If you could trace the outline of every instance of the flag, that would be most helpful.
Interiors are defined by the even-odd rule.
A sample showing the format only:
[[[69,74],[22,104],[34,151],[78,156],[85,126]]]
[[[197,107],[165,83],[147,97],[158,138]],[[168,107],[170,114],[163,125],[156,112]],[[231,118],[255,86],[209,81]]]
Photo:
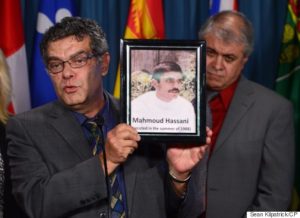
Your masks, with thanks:
[[[0,41],[0,46],[6,58],[7,63],[9,67],[10,74],[12,82],[12,103],[10,108],[10,112],[15,113],[19,113],[30,109],[30,101],[29,86],[26,54],[26,50],[24,40],[24,36],[21,9],[20,0],[0,0],[0,24],[1,28]]]
[[[210,0],[210,15],[212,15],[224,10],[238,10],[238,5],[237,0]]]
[[[63,18],[69,16],[75,16],[75,7],[72,0],[40,0],[39,10],[37,18],[36,34],[34,44],[34,48],[32,62],[32,73],[30,79],[30,86],[32,107],[36,107],[56,99],[56,95],[50,79],[46,71],[40,52],[39,45],[44,34],[48,28],[52,26]]]
[[[127,22],[127,26],[126,26],[124,38],[127,39],[162,39],[165,37],[164,22],[163,9],[163,5],[162,0],[131,0]],[[120,95],[120,65],[118,69],[114,89],[114,96],[119,99]]]
[[[293,205],[297,207],[292,209],[296,210],[300,209],[299,199],[300,187],[300,134],[299,136],[300,128],[300,13],[300,0],[289,0],[288,5],[286,21],[284,29],[283,37],[281,47],[281,52],[279,62],[278,73],[276,81],[276,91],[292,101],[294,108],[294,117],[296,137],[296,171],[295,186],[294,199],[298,199],[296,204],[294,200]]]

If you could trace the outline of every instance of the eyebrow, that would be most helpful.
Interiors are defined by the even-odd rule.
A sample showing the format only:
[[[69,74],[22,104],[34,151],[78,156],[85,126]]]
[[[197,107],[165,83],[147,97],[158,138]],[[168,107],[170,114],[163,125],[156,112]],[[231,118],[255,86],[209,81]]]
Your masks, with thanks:
[[[208,50],[210,50],[215,53],[221,55],[223,57],[228,57],[236,59],[235,60],[239,58],[240,57],[235,54],[229,53],[222,54],[224,53],[220,53],[216,50],[210,47],[205,48]]]
[[[87,53],[86,52],[85,50],[82,50],[78,51],[70,56],[67,60],[71,59],[76,56],[83,53]],[[59,60],[63,61],[63,60],[55,56],[49,56],[47,60],[48,61],[55,60]]]
[[[237,56],[235,55],[237,54],[227,53],[223,54],[225,53],[221,53],[214,49],[210,47],[207,47],[207,50],[210,50],[222,56],[226,56],[239,57]]]

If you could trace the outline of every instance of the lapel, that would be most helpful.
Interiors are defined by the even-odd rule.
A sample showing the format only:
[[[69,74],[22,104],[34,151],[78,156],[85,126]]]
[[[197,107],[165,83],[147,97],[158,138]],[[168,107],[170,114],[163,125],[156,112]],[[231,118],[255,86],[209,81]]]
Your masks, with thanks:
[[[136,168],[135,164],[137,164],[135,155],[131,156],[131,154],[126,161],[126,162],[122,164],[125,184],[126,190],[126,196],[128,211],[129,217],[131,216],[132,210],[134,206],[133,203],[134,196],[134,192],[136,181],[136,177],[137,175],[136,170],[132,170]],[[119,102],[114,98],[107,92],[103,93],[107,96],[107,100],[109,101],[110,108],[118,123],[120,122],[120,112],[119,106],[120,108]]]
[[[136,170],[132,170],[132,168],[135,166],[131,166],[129,165],[134,164],[133,157],[129,157],[131,160],[128,159],[123,165],[124,178],[126,186],[126,192],[128,211],[128,212],[130,216],[134,205],[133,206],[134,191],[136,179]]]
[[[57,101],[58,102],[54,102],[51,112],[49,113],[49,117],[48,121],[50,124],[67,143],[74,152],[82,159],[86,159],[90,157],[92,155],[88,145],[88,143],[80,126],[76,119],[69,110],[66,109],[62,104]]]
[[[251,85],[248,80],[243,77],[241,77],[228,110],[228,111],[223,124],[216,142],[215,147],[213,153],[218,152],[218,151],[224,144],[224,143],[229,136],[233,133],[239,122],[246,114],[249,109],[252,105],[255,99],[254,98],[254,91]]]

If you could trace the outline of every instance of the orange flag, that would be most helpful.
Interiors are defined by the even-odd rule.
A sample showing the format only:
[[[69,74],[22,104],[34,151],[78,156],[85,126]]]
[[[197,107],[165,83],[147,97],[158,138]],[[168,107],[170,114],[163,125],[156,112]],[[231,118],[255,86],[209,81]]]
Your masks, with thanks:
[[[164,26],[163,5],[162,0],[131,0],[128,17],[127,24],[124,37],[126,39],[163,39],[165,36]],[[119,99],[120,95],[120,65],[118,69],[114,89],[114,96]]]

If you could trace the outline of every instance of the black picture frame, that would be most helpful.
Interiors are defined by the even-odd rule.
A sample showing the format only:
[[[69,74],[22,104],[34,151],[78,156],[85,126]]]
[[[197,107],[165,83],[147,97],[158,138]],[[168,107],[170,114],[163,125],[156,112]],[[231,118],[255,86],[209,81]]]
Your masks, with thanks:
[[[189,143],[204,144],[206,139],[206,111],[205,88],[206,59],[205,57],[206,45],[205,41],[199,40],[152,40],[130,39],[121,39],[121,72],[121,93],[120,97],[121,105],[121,120],[137,129],[143,141],[159,143]],[[163,80],[162,74],[158,71],[152,72],[156,65],[161,63],[164,65],[179,65],[182,71],[182,77],[175,73],[165,74],[170,76],[174,74],[175,78],[167,77]],[[166,97],[167,102],[157,100],[155,96],[159,95],[164,96],[164,94],[158,94],[158,89],[162,93],[165,88],[166,96],[173,94],[173,99],[176,99],[176,103],[172,100],[173,105],[166,103],[171,101]],[[167,85],[179,86],[168,90],[164,85],[162,81],[167,82]],[[174,96],[178,89],[181,91],[175,98]],[[194,116],[190,109],[190,104],[193,108]],[[161,110],[157,108],[162,106],[167,106]],[[152,75],[161,75],[158,79]],[[157,90],[152,90],[154,85]],[[141,99],[137,100],[138,96]]]

